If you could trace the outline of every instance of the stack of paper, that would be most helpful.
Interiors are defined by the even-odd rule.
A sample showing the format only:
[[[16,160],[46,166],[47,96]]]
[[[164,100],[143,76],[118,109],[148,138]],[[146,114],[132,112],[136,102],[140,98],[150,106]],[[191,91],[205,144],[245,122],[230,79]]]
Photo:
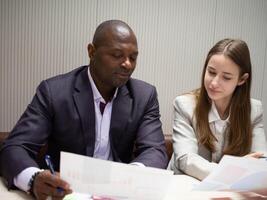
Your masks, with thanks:
[[[60,169],[61,178],[70,183],[71,187],[74,192],[86,194],[94,196],[102,197],[102,199],[114,199],[119,200],[119,199],[158,200],[163,199],[172,181],[173,173],[172,171],[164,170],[148,167],[143,167],[96,159],[71,153],[61,152]]]
[[[260,159],[244,157],[224,156],[220,162],[217,168],[194,189],[197,190],[246,190],[244,191],[258,189],[267,188],[267,161],[264,159]]]

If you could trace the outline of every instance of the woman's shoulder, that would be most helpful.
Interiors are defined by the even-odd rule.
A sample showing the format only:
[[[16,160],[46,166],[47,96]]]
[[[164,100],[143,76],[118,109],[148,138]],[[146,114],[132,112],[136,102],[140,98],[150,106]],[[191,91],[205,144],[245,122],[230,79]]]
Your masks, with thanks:
[[[255,117],[256,118],[260,115],[262,115],[263,111],[262,102],[259,100],[252,98],[251,99],[251,115],[252,121]]]
[[[184,93],[186,94],[179,95],[175,98],[174,102],[177,102],[183,104],[195,104],[196,102],[196,97],[194,93]]]
[[[260,106],[261,107],[262,106],[262,102],[261,101],[257,99],[251,98],[251,106]]]
[[[174,101],[174,105],[176,109],[188,112],[192,114],[195,108],[196,102],[196,97],[194,93],[185,93],[187,94],[183,94],[176,97]]]

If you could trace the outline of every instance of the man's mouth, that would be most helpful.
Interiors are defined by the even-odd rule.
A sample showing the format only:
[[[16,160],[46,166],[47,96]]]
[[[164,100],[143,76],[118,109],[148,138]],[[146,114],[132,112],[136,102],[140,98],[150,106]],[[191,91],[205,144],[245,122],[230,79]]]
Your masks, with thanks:
[[[129,78],[130,76],[130,74],[128,73],[115,73],[120,77],[125,78]]]

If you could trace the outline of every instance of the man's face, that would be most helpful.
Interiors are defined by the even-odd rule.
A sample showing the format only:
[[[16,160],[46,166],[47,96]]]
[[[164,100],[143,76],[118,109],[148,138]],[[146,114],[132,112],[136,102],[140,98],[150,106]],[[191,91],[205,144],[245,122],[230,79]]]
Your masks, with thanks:
[[[93,77],[97,80],[95,80],[99,87],[105,87],[112,88],[119,87],[125,84],[129,79],[135,68],[138,54],[138,49],[136,39],[133,33],[127,31],[125,32],[111,33],[106,37],[106,41],[102,44],[96,47],[92,44],[89,44],[88,49],[91,62],[90,63],[92,68]]]

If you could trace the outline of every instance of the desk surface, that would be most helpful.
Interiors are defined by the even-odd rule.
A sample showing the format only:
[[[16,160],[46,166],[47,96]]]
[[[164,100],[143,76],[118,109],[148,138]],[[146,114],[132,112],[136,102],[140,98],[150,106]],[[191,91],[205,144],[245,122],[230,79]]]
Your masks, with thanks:
[[[6,186],[5,187],[4,181],[1,177],[0,180],[0,199],[3,200],[33,200],[33,198],[29,195],[24,192],[23,192],[19,190],[11,190],[9,191]]]
[[[197,184],[198,182],[197,180],[187,176],[183,175],[178,175],[176,176],[175,177],[175,182],[177,187],[173,188],[169,188],[169,190],[168,195],[163,199],[166,200],[185,199],[189,200],[210,199],[226,197],[228,197],[228,199],[245,199],[241,197],[238,194],[230,192],[215,192],[217,191],[211,192],[192,192],[191,190],[194,184]],[[12,190],[8,191],[6,187],[2,178],[0,178],[0,199],[7,200],[33,200],[33,198],[29,195],[24,192],[17,190]]]

